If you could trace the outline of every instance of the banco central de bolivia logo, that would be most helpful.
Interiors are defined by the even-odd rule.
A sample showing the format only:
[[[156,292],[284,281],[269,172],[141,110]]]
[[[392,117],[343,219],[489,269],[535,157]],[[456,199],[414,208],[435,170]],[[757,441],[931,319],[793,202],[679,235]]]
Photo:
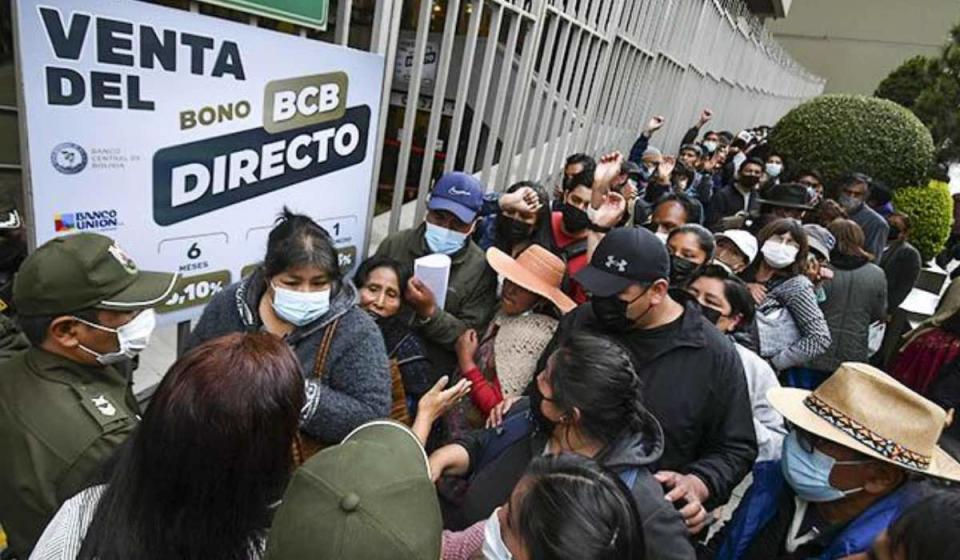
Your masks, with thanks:
[[[107,209],[106,210],[88,211],[81,211],[69,213],[58,213],[54,214],[55,232],[91,231],[116,229],[119,224],[117,209]]]

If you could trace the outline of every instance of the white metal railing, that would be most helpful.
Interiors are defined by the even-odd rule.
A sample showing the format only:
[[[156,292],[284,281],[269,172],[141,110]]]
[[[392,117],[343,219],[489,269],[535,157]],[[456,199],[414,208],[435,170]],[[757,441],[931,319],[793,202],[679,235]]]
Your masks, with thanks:
[[[333,0],[331,10],[337,11],[333,33],[310,36],[383,54],[386,60],[377,142],[384,148],[392,92],[402,93],[402,119],[393,169],[384,169],[384,149],[377,151],[367,227],[369,233],[378,191],[389,195],[387,234],[401,228],[401,211],[410,188],[416,189],[413,223],[422,219],[426,197],[435,175],[435,158],[443,145],[444,172],[457,168],[476,174],[489,189],[501,190],[516,180],[556,181],[564,157],[575,152],[599,154],[616,149],[627,151],[650,115],[667,116],[667,124],[653,142],[672,153],[701,107],[711,107],[716,115],[710,127],[735,131],[756,124],[771,124],[796,104],[823,91],[824,81],[797,64],[772,37],[760,20],[749,12],[743,0],[345,0]],[[403,15],[413,19],[413,64],[407,84],[392,83],[399,40]],[[428,45],[435,56],[430,80],[424,80]],[[354,16],[373,5],[373,17],[355,25]],[[441,34],[430,30],[435,13],[444,13]],[[425,129],[416,127],[418,113],[427,113]],[[358,45],[353,35],[370,38]],[[381,175],[394,178],[381,185]]]
[[[471,0],[469,14],[458,0],[420,4],[413,74],[408,94],[389,221],[390,233],[399,227],[407,176],[419,177],[414,222],[419,221],[431,182],[437,139],[447,147],[444,171],[449,171],[461,160],[463,170],[477,174],[488,188],[500,190],[518,179],[555,180],[566,154],[581,151],[596,154],[615,149],[627,150],[650,114],[666,115],[669,121],[655,141],[672,152],[701,106],[712,106],[717,117],[711,126],[733,130],[761,123],[773,123],[785,112],[804,99],[820,94],[825,83],[792,60],[740,0]],[[424,23],[437,3],[447,6],[439,66],[432,93],[420,91],[418,78],[427,37]],[[440,136],[440,113],[452,67],[458,75],[454,111],[446,138]],[[419,95],[431,96],[433,102],[427,134],[416,143],[412,116]],[[458,28],[457,17],[468,17],[464,47],[456,60],[450,47]],[[410,169],[410,153],[415,143],[424,146],[420,169]],[[479,37],[480,21],[486,21],[486,37]],[[465,119],[468,103],[474,117]],[[480,142],[482,131],[486,131],[486,142]]]

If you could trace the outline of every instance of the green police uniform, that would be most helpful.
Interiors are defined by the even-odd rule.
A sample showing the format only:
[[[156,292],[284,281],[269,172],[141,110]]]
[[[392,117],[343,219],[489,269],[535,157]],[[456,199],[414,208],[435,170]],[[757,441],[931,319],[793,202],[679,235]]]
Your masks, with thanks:
[[[139,412],[129,376],[113,365],[85,365],[44,349],[34,347],[0,364],[0,522],[7,534],[10,549],[25,560],[51,518],[63,502],[93,482],[106,461],[138,424]],[[20,316],[61,316],[92,308],[115,310],[143,310],[163,300],[175,281],[175,275],[139,271],[133,262],[111,239],[100,235],[82,233],[51,240],[24,260],[14,286],[14,296]]]

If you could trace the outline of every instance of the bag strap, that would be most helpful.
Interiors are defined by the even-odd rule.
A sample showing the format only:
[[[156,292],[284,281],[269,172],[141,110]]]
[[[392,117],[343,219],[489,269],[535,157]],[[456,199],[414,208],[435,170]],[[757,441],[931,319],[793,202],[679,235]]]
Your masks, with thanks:
[[[336,317],[326,328],[317,352],[312,373],[312,377],[317,379],[321,378],[325,367],[336,329],[340,321],[340,317]]]

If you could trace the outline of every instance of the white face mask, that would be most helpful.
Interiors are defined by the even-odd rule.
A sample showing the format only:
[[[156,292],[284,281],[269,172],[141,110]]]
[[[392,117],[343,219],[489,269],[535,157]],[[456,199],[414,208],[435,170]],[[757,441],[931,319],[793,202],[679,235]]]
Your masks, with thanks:
[[[512,560],[512,555],[503,542],[501,532],[500,524],[498,515],[500,508],[497,508],[487,520],[484,529],[484,541],[482,547],[482,552],[484,560]]]
[[[665,246],[667,242],[669,237],[669,233],[664,231],[658,231],[654,233],[656,236]]]
[[[781,173],[783,168],[782,164],[772,163],[767,163],[765,167],[766,174],[771,177],[774,178],[778,177]]]
[[[97,361],[103,365],[108,365],[135,358],[148,344],[156,323],[155,312],[151,309],[146,309],[141,312],[128,323],[117,328],[110,328],[75,317],[74,319],[93,328],[107,332],[115,333],[117,336],[119,351],[102,354],[82,345],[79,348],[95,357]]]
[[[321,291],[303,292],[280,288],[271,284],[274,291],[272,306],[278,317],[296,326],[306,325],[322,316],[329,310],[330,304],[331,289],[327,288]]]
[[[772,239],[768,239],[764,244],[761,249],[766,264],[775,269],[783,269],[793,264],[798,253],[798,247]]]

